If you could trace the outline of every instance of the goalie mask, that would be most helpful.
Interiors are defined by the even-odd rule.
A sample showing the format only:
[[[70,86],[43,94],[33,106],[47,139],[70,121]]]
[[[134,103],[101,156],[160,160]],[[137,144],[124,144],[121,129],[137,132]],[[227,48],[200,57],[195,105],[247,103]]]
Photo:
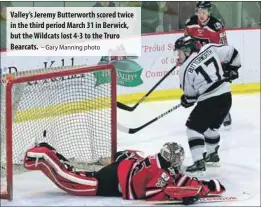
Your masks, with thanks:
[[[161,156],[168,162],[170,163],[172,167],[176,168],[180,168],[184,160],[185,156],[184,148],[180,145],[174,142],[168,142],[163,145],[163,147],[160,152]]]

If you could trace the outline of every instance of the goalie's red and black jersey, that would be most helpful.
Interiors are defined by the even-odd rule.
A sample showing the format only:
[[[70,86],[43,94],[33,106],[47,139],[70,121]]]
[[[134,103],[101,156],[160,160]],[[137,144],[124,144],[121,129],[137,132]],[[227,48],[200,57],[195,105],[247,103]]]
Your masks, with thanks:
[[[222,44],[227,45],[227,39],[225,30],[224,26],[222,22],[216,18],[212,16],[210,16],[208,21],[206,25],[201,25],[197,15],[195,15],[186,21],[185,26],[185,35],[193,36],[195,38],[200,41],[201,44],[204,45],[209,43]]]
[[[123,199],[128,199],[133,200],[137,199],[156,200],[168,200],[164,192],[165,187],[168,185],[173,185],[182,186],[186,184],[190,178],[179,173],[174,171],[174,169],[170,167],[168,163],[163,159],[159,153],[153,156],[149,156],[139,161],[132,159],[127,160],[123,160],[119,165],[118,170],[118,174],[119,182],[121,187]]]
[[[142,160],[137,161],[132,159],[128,160],[123,160],[120,164],[118,168],[118,174],[119,182],[121,186],[122,194],[123,199],[128,199],[132,200],[139,199],[148,199],[155,196],[159,200],[164,200],[165,195],[163,192],[165,186],[170,183],[173,184],[173,178],[167,170],[164,170],[164,161],[160,154],[156,154],[155,156],[149,156]]]

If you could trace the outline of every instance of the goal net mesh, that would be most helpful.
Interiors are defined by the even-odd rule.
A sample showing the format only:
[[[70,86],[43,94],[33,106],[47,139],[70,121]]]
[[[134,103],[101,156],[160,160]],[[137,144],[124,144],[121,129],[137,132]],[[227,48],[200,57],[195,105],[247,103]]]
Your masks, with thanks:
[[[23,161],[26,150],[41,142],[45,142],[53,146],[56,150],[67,158],[76,167],[88,169],[88,166],[99,161],[111,159],[113,148],[117,147],[112,145],[112,81],[109,81],[105,84],[96,84],[98,75],[110,78],[112,69],[104,67],[100,67],[95,70],[83,70],[83,66],[76,68],[72,71],[85,71],[78,74],[72,74],[63,76],[62,72],[66,70],[65,68],[54,68],[47,71],[40,70],[30,71],[26,73],[15,74],[20,77],[42,73],[40,80],[31,80],[27,82],[15,83],[12,88],[12,138],[12,142],[13,154],[12,159],[14,172],[18,172],[23,171]],[[6,176],[6,164],[7,160],[6,151],[6,106],[11,103],[6,103],[6,84],[1,81],[1,182]],[[51,73],[56,75],[50,78],[46,74]]]

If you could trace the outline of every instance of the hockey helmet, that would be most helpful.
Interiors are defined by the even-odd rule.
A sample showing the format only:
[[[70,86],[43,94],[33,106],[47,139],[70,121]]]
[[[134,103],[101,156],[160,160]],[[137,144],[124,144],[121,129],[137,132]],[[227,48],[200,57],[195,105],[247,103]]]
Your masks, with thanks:
[[[206,9],[210,15],[212,9],[212,5],[210,1],[198,1],[196,4],[196,11],[197,13],[198,9]]]
[[[190,36],[184,36],[176,40],[175,44],[175,48],[174,51],[178,50],[182,50],[186,55],[187,56],[188,56],[193,52],[198,52],[199,50],[198,43],[196,39]]]
[[[184,148],[180,145],[174,142],[168,142],[164,144],[162,149],[160,151],[161,156],[168,162],[170,163],[172,167],[176,168],[180,168],[183,162],[185,157],[185,153]]]
[[[212,5],[210,1],[198,1],[196,4],[196,8],[207,9],[211,9],[212,7]]]

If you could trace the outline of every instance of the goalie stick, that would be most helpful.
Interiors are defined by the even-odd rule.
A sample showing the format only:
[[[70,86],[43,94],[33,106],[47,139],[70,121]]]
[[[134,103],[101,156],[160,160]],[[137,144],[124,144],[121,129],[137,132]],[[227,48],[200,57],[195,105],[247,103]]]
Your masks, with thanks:
[[[139,127],[135,128],[128,128],[118,123],[117,124],[117,128],[121,131],[126,133],[133,134],[137,132],[151,124],[167,115],[168,114],[175,110],[181,106],[181,104],[178,104],[167,111],[158,116],[146,123]]]
[[[242,201],[247,200],[251,198],[251,194],[247,193],[248,192],[244,192],[240,195],[236,196],[209,196],[202,198],[199,199],[195,204],[213,203],[220,202],[231,202]],[[147,201],[142,200],[134,202],[124,204],[127,205],[165,205],[169,205],[182,204],[182,201],[178,200],[157,201]]]
[[[176,66],[174,66],[169,72],[165,74],[166,75],[162,77],[162,79],[155,84],[141,99],[133,106],[128,106],[122,103],[117,101],[117,107],[124,110],[129,111],[134,111],[140,103],[142,103],[155,89],[156,88],[169,76],[171,72],[173,72],[176,68]]]

